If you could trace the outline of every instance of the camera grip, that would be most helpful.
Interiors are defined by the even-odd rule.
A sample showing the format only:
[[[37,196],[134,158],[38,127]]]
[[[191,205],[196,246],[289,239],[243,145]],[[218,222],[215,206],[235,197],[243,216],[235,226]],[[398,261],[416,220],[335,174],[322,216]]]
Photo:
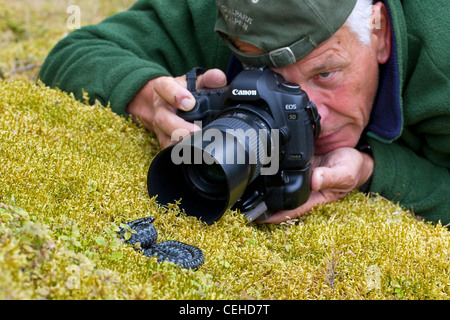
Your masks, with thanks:
[[[187,121],[192,122],[197,121],[201,121],[207,123],[211,122],[222,108],[224,101],[225,93],[228,91],[225,89],[216,89],[212,90],[203,90],[191,92],[197,102],[192,110],[188,111],[177,110],[177,115]]]
[[[303,169],[297,170],[283,170],[279,176],[281,180],[273,184],[265,184],[270,186],[265,191],[256,189],[248,190],[235,204],[234,209],[239,209],[241,213],[246,216],[248,222],[262,219],[266,219],[274,213],[278,211],[295,209],[307,202],[311,192],[310,182],[311,180],[311,164]]]
[[[265,201],[269,211],[275,212],[282,210],[292,210],[306,203],[311,193],[311,166],[310,163],[307,167],[297,170],[283,170],[283,179],[285,182],[283,185],[269,188]]]

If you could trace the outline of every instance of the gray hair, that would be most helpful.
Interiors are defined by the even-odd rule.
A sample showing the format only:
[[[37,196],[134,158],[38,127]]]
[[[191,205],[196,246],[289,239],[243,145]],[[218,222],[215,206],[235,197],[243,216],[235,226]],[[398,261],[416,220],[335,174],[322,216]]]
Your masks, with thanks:
[[[370,38],[371,30],[373,27],[370,21],[370,18],[372,14],[372,10],[373,0],[357,0],[355,7],[345,23],[345,25],[349,27],[351,31],[355,33],[358,37],[359,41],[364,45],[370,45]]]

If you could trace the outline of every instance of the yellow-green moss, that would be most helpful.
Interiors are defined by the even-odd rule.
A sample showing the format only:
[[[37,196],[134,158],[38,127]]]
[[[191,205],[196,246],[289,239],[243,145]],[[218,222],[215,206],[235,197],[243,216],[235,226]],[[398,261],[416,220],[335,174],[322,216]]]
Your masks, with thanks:
[[[239,212],[229,212],[213,226],[205,226],[195,219],[181,214],[177,205],[162,207],[147,195],[146,182],[147,169],[159,149],[153,135],[100,105],[88,106],[59,91],[24,81],[2,81],[0,89],[0,298],[63,299],[390,299],[448,299],[450,291],[449,251],[450,237],[446,228],[417,221],[411,214],[383,198],[354,193],[342,200],[317,207],[304,217],[283,225],[247,225]],[[196,245],[205,252],[205,263],[196,271],[183,270],[169,263],[161,264],[140,254],[118,240],[114,230],[119,223],[144,216],[155,216],[160,241],[173,239]]]
[[[67,0],[26,0],[14,1],[0,0],[0,79],[28,79],[35,81],[40,67],[51,48],[68,33],[72,32],[74,27],[71,22],[70,17],[74,12],[67,9],[72,5],[77,5],[80,10],[80,26],[97,23],[103,19],[113,14],[128,9],[136,0],[79,0],[75,1]]]
[[[146,176],[151,161],[160,148],[152,135],[100,105],[88,106],[59,91],[33,84],[40,65],[54,44],[68,32],[66,10],[72,1],[25,0],[17,2],[0,0],[0,77],[9,81],[0,81],[0,299],[449,299],[450,282],[449,267],[449,233],[447,229],[417,221],[409,212],[382,198],[353,193],[343,200],[317,207],[304,217],[283,225],[246,225],[242,216],[231,211],[213,226],[206,226],[193,218],[184,216],[176,205],[162,207],[147,195]],[[114,231],[119,223],[149,215],[156,216],[155,225],[159,233],[159,241],[173,239],[196,245],[205,252],[205,262],[196,272],[180,269],[169,263],[159,264],[118,241]],[[135,0],[78,0],[82,25],[98,22],[107,16],[130,6]]]

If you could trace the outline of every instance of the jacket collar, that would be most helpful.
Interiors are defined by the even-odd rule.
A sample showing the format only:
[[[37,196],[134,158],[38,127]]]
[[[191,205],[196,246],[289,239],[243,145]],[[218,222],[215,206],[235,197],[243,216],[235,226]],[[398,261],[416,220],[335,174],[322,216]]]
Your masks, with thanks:
[[[403,127],[403,121],[402,110],[403,106],[402,93],[405,80],[405,72],[407,64],[407,39],[406,24],[400,0],[385,0],[383,1],[388,9],[392,32],[392,47],[391,56],[387,63],[380,66],[379,86],[372,113],[371,119],[367,128],[369,136],[383,142],[391,142],[397,139],[401,135]]]

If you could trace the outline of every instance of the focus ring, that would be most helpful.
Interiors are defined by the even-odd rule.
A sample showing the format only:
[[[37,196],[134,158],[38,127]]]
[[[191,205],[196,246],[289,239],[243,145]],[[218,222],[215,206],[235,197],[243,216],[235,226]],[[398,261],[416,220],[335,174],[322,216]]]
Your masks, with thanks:
[[[249,155],[249,164],[255,164],[255,170],[253,175],[249,181],[252,181],[260,174],[262,166],[266,160],[266,150],[262,140],[259,136],[261,132],[253,127],[243,120],[235,117],[230,117],[226,118],[220,118],[213,121],[204,128],[205,130],[210,129],[215,129],[226,132],[232,130],[232,135],[237,138],[247,151]]]

